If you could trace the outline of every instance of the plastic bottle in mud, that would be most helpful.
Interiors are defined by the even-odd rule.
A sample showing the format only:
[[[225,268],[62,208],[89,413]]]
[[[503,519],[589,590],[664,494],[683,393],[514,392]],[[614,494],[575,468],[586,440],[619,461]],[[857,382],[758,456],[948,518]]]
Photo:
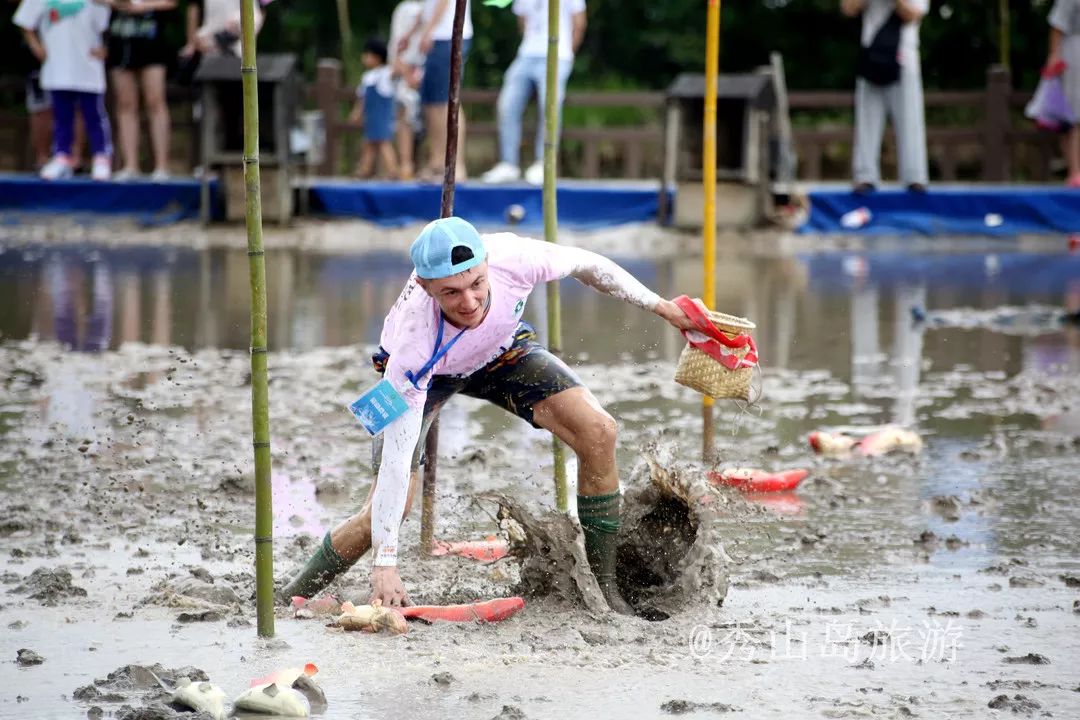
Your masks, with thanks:
[[[846,213],[842,216],[840,221],[842,226],[847,229],[857,229],[862,227],[868,223],[872,218],[872,214],[868,208],[861,207]]]

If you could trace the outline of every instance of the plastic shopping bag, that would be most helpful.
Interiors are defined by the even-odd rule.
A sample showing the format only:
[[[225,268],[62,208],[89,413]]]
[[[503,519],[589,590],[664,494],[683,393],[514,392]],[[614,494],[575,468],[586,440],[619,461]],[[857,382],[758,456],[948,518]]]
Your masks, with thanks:
[[[1067,100],[1061,80],[1061,74],[1065,67],[1063,62],[1058,62],[1044,70],[1033,97],[1025,109],[1025,116],[1033,120],[1040,129],[1055,132],[1064,132],[1076,124],[1077,118]]]

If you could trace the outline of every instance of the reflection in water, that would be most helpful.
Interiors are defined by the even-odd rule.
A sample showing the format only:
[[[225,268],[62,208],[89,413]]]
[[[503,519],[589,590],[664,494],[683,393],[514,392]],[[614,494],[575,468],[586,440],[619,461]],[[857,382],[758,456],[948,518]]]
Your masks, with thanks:
[[[877,288],[861,284],[853,286],[851,298],[851,371],[852,393],[857,396],[862,395],[875,384],[882,359],[880,351],[878,315],[879,311],[879,298]]]
[[[887,381],[882,364],[889,360],[899,392],[891,420],[912,422],[921,365],[946,369],[965,362],[983,371],[1019,372],[1031,354],[1064,353],[1076,332],[1068,330],[1026,339],[985,330],[917,328],[910,322],[909,308],[991,307],[1034,303],[1074,309],[1080,302],[1080,257],[1025,254],[971,255],[831,254],[795,257],[724,257],[718,265],[718,308],[747,316],[758,324],[757,338],[765,368],[827,369],[851,381],[856,398]],[[242,250],[209,249],[197,251],[139,247],[122,249],[0,250],[0,296],[7,306],[0,316],[3,337],[53,339],[76,351],[100,351],[131,342],[245,349],[249,341],[248,259]],[[407,255],[389,252],[346,255],[324,255],[278,249],[267,254],[270,343],[276,349],[377,343],[383,317],[411,270]],[[566,280],[563,285],[565,352],[572,358],[602,363],[625,359],[676,359],[683,343],[654,317]],[[616,258],[634,274],[666,296],[699,290],[700,268],[697,257],[652,260]],[[530,299],[525,315],[544,336],[546,295],[538,290]],[[891,359],[882,353],[882,318],[891,318]]]
[[[895,297],[894,343],[892,360],[895,372],[896,390],[896,401],[893,422],[908,427],[913,427],[916,422],[916,400],[922,359],[923,337],[922,327],[914,323],[911,318],[910,307],[925,307],[926,297],[926,286],[901,285],[896,288]]]
[[[57,254],[50,258],[41,273],[53,314],[53,335],[64,346],[75,351],[99,352],[109,347],[111,337],[114,290],[112,284],[110,269],[106,263],[96,262],[88,264],[76,263],[72,258]]]

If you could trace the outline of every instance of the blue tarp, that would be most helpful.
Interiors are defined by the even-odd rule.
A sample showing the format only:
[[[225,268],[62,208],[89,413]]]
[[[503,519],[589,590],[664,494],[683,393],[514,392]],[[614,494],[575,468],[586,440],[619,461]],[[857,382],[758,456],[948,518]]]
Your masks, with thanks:
[[[145,224],[164,224],[198,217],[200,205],[200,181],[193,178],[171,179],[160,183],[140,180],[121,182],[101,182],[83,178],[53,181],[45,181],[31,175],[0,174],[0,210],[24,213],[44,213],[60,215],[97,214],[132,216]],[[211,197],[217,197],[217,180],[211,180]]]
[[[1024,234],[1080,232],[1080,190],[1061,187],[1031,186],[962,186],[932,187],[926,193],[913,193],[902,189],[882,190],[864,195],[856,195],[847,188],[821,188],[810,191],[811,214],[799,232],[812,234],[833,233],[883,235],[977,235],[1008,237]],[[871,220],[859,229],[846,229],[840,224],[843,215],[862,206],[871,212]]]
[[[314,182],[310,187],[310,207],[311,213],[360,218],[389,226],[428,221],[440,215],[441,185],[392,182],[346,182],[329,180]],[[658,186],[643,184],[609,184],[561,182],[557,194],[558,218],[561,226],[584,229],[636,222],[651,222],[657,220],[659,201]],[[525,212],[519,226],[530,229],[542,227],[542,192],[540,188],[526,185],[487,185],[464,182],[455,189],[454,213],[480,226],[503,226],[507,224],[507,211],[511,206],[520,205]]]

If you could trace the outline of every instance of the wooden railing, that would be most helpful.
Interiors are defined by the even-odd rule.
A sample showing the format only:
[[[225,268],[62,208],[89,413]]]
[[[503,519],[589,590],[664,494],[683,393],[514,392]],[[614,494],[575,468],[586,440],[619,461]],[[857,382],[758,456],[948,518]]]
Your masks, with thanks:
[[[985,90],[925,93],[928,147],[933,181],[1047,181],[1051,175],[1051,162],[1057,155],[1056,137],[1036,131],[1020,112],[1031,93],[1012,90],[1008,72],[994,66],[988,70]],[[579,109],[626,109],[638,122],[633,125],[591,127],[565,122],[560,145],[560,176],[583,178],[659,178],[662,167],[662,119],[665,96],[663,92],[569,91],[566,100],[567,115]],[[801,180],[845,180],[849,178],[853,112],[853,92],[801,91],[791,93],[789,99]],[[315,81],[305,87],[307,105],[323,111],[327,136],[325,159],[316,172],[326,175],[349,174],[359,149],[360,128],[347,120],[355,91],[344,83],[339,62],[332,60],[320,61]],[[466,89],[461,93],[467,121],[466,157],[471,175],[481,172],[497,160],[496,89]],[[21,103],[21,79],[0,79],[0,113],[0,169],[28,170],[31,160]],[[173,166],[179,173],[197,164],[195,123],[192,118],[190,93],[184,88],[170,87],[169,94],[173,126]],[[895,142],[887,132],[883,153],[884,176],[895,177]],[[523,156],[531,152],[536,116],[531,110],[523,128]]]
[[[621,127],[583,127],[567,125],[561,134],[560,149],[561,175],[569,177],[594,178],[606,177],[659,178],[662,160],[661,122],[664,94],[660,92],[604,92],[578,91],[567,93],[566,106],[576,108],[631,108],[649,118],[645,124]],[[325,160],[319,171],[324,175],[347,174],[354,166],[357,144],[348,140],[360,138],[361,126],[348,120],[348,109],[355,97],[354,89],[344,84],[340,62],[325,59],[319,63],[315,81],[308,89],[308,98],[323,112],[327,134]],[[498,89],[464,89],[461,96],[466,122],[466,157],[470,172],[474,173],[493,165],[497,159],[498,132],[495,111]],[[522,130],[525,158],[530,153],[534,142],[536,115],[531,111],[526,116]]]

